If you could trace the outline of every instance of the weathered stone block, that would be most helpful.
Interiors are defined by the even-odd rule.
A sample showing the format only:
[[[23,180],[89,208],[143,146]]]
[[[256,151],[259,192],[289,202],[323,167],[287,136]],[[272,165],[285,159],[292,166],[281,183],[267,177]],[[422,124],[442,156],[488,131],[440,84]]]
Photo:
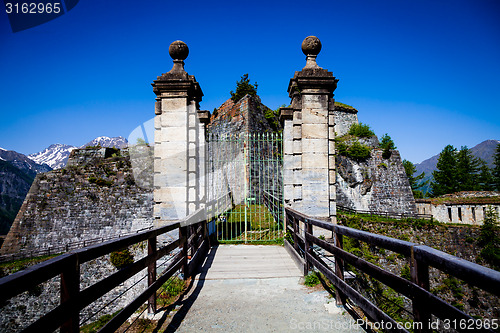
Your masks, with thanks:
[[[302,123],[305,124],[324,124],[328,122],[328,111],[324,109],[315,109],[307,108],[302,111]]]
[[[301,134],[302,134],[302,138],[319,139],[327,139],[328,137],[328,125],[326,124],[303,124]]]
[[[293,128],[293,139],[301,139],[302,137],[302,126],[300,125],[294,125]]]
[[[328,154],[326,153],[303,153],[302,156],[302,168],[305,169],[328,169]]]
[[[301,200],[302,198],[302,186],[300,185],[294,185],[293,192],[294,201],[295,200]]]
[[[163,114],[162,114],[160,123],[161,127],[186,127],[187,125],[187,116],[185,112],[167,112]],[[154,128],[159,129],[159,126]]]
[[[301,154],[303,150],[302,145],[302,140],[294,140],[292,141],[293,149],[293,153],[296,154]]]
[[[183,97],[179,97],[181,98],[162,98],[162,109],[163,113],[167,113],[172,111],[185,112],[187,111],[187,99]]]
[[[324,139],[303,139],[302,142],[302,149],[304,153],[328,153],[328,140]]]

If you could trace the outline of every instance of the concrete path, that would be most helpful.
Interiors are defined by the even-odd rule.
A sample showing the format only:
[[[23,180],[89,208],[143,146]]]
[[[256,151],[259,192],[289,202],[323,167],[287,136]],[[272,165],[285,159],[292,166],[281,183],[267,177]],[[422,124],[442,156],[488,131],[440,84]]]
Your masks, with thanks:
[[[211,249],[208,257],[188,292],[182,300],[181,305],[171,312],[162,326],[166,332],[202,332],[206,333],[215,332],[333,332],[362,332],[355,324],[353,319],[342,309],[336,306],[333,298],[321,288],[309,288],[303,285],[303,279],[301,273],[283,247],[277,246],[221,245]]]

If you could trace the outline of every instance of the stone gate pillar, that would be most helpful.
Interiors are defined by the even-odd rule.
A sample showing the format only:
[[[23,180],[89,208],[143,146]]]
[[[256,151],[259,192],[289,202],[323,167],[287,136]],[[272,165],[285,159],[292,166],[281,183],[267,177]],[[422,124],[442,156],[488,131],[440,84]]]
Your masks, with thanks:
[[[306,66],[300,71],[296,71],[288,86],[288,92],[291,99],[291,107],[281,109],[281,117],[284,123],[284,188],[285,202],[294,209],[311,216],[322,218],[334,218],[336,214],[335,195],[335,187],[336,177],[335,173],[334,116],[333,112],[334,108],[333,92],[336,88],[338,80],[334,77],[332,73],[318,66],[315,60],[321,49],[321,42],[317,37],[309,36],[302,42],[302,50],[306,56]]]
[[[204,177],[205,169],[205,125],[210,113],[206,111],[199,111],[199,104],[203,95],[201,88],[193,75],[189,75],[184,69],[184,60],[188,57],[189,49],[183,41],[174,41],[169,48],[169,53],[173,60],[173,67],[170,71],[159,76],[152,84],[154,93],[156,94],[155,113],[154,182],[154,216],[156,222],[162,223],[184,218],[202,206],[205,195]]]

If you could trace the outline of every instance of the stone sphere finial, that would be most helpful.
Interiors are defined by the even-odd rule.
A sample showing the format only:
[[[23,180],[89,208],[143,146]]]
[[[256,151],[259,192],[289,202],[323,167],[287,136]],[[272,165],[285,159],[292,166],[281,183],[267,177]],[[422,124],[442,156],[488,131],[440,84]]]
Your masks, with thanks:
[[[315,36],[307,36],[303,41],[301,46],[302,48],[302,52],[307,56],[317,56],[321,50],[322,46],[322,45],[319,39]]]
[[[169,54],[173,60],[182,60],[182,61],[186,59],[189,53],[189,49],[186,43],[183,42],[179,40],[177,40],[170,44],[169,49]]]

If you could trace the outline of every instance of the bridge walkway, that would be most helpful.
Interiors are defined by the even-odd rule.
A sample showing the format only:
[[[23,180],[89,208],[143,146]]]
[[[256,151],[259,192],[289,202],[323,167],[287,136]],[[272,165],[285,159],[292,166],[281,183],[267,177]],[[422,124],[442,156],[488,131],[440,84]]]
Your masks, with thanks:
[[[221,245],[211,248],[207,258],[200,271],[192,281],[189,289],[172,312],[160,314],[158,331],[173,332],[300,332],[359,332],[363,331],[355,327],[352,317],[336,305],[334,300],[327,291],[320,287],[311,288],[304,286],[302,274],[284,248],[280,246],[246,245]]]

